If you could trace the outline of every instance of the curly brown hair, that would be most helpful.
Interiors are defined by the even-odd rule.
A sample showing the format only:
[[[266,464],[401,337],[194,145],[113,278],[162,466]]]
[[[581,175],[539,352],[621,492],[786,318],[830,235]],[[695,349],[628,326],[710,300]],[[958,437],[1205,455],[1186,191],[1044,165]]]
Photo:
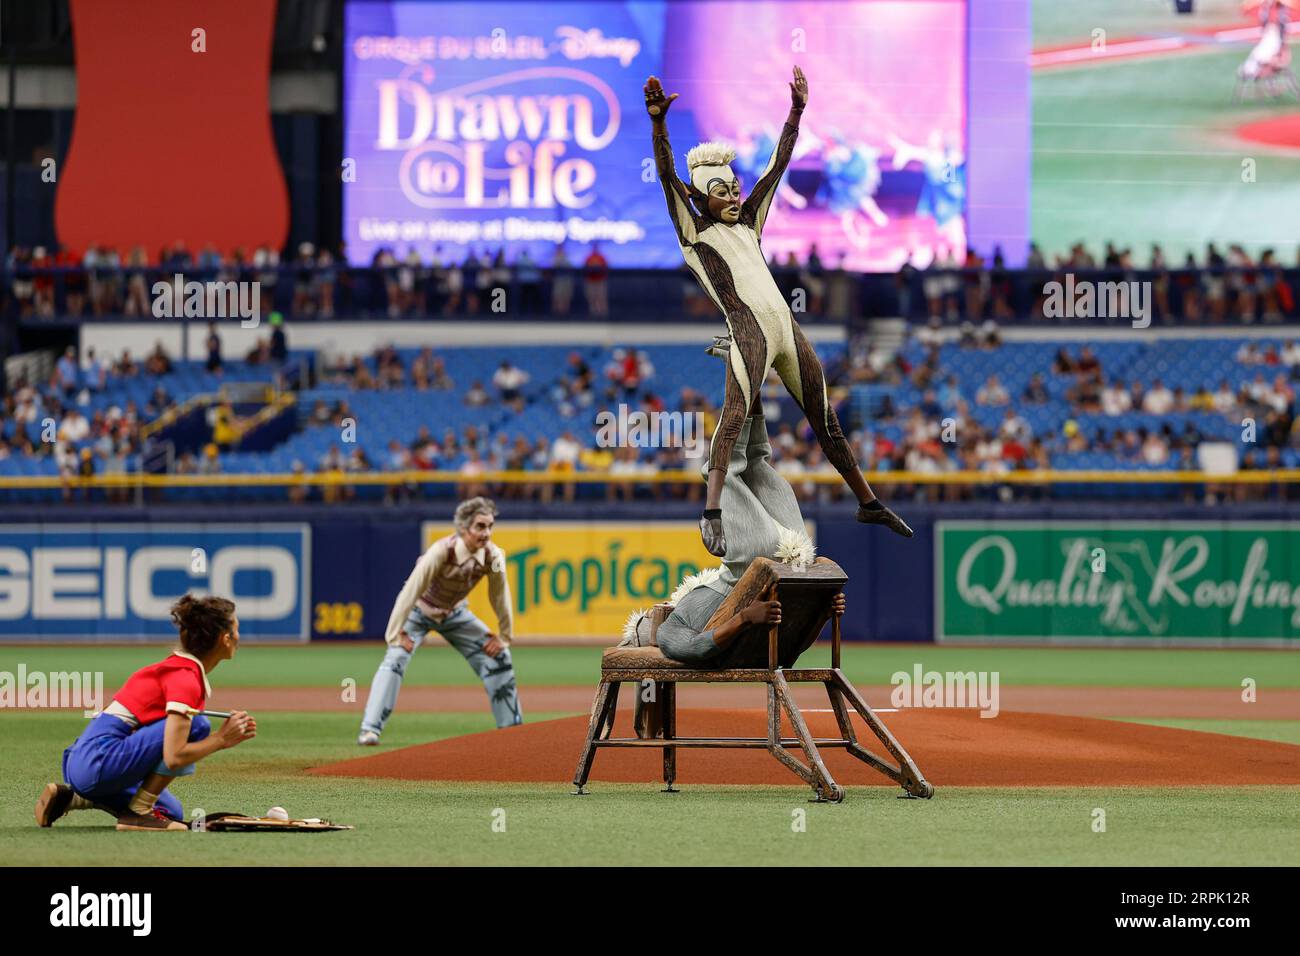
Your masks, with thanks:
[[[202,656],[213,649],[222,635],[233,630],[235,606],[234,602],[227,599],[213,596],[205,597],[196,597],[187,594],[179,599],[170,609],[171,618],[179,633],[181,646],[187,652],[195,656]]]

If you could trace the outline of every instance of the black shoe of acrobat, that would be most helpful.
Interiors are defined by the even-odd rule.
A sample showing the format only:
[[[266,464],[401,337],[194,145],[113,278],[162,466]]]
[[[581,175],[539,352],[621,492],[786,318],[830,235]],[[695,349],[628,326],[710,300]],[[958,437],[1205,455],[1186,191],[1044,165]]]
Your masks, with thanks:
[[[699,524],[702,541],[707,551],[712,555],[718,557],[724,557],[726,552],[726,543],[722,523],[720,509],[705,510],[701,517]]]
[[[869,503],[860,503],[856,516],[857,522],[881,525],[906,538],[911,538],[914,534],[913,530],[897,515],[890,509],[882,504],[876,499]]]

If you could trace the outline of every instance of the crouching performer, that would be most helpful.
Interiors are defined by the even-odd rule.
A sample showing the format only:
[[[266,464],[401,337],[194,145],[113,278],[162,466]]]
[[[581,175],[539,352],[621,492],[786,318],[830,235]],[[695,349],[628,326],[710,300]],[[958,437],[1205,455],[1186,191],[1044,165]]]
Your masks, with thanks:
[[[512,601],[507,579],[504,551],[490,541],[498,509],[489,498],[476,497],[458,504],[454,518],[456,532],[434,543],[420,559],[397,597],[386,631],[388,650],[371,685],[357,744],[375,746],[394,709],[406,667],[431,630],[437,632],[462,654],[484,684],[498,728],[523,723],[509,646],[512,638]],[[497,618],[498,632],[494,633],[467,608],[467,596],[485,576],[488,580],[489,599]]]
[[[235,711],[215,734],[201,713],[212,690],[207,676],[221,662],[233,657],[239,645],[239,624],[232,601],[217,597],[186,596],[172,605],[171,618],[179,632],[180,648],[162,661],[139,670],[129,678],[104,711],[93,719],[74,744],[65,750],[62,765],[65,784],[47,783],[34,811],[39,825],[46,828],[71,810],[99,809],[118,817],[117,830],[186,830],[181,801],[167,789],[176,777],[194,774],[196,763],[218,751],[238,745],[256,735],[256,721],[245,712]]]

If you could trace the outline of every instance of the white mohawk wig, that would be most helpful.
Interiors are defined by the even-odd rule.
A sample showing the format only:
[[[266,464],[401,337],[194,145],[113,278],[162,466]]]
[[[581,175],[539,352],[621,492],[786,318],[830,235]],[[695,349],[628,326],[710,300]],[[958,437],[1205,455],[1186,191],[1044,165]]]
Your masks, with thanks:
[[[725,143],[713,142],[704,142],[691,149],[687,154],[688,178],[696,190],[708,194],[711,182],[719,179],[728,183],[734,181],[736,177],[729,164],[736,158],[735,150]]]
[[[687,154],[687,166],[689,172],[700,166],[721,166],[730,164],[736,157],[735,149],[725,143],[709,141],[700,144],[691,149]]]

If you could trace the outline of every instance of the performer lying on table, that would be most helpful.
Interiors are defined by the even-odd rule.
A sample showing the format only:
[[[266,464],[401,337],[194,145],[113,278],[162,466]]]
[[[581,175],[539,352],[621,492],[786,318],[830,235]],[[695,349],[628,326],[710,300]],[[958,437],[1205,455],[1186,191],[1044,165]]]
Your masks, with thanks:
[[[676,607],[657,629],[656,642],[666,657],[689,663],[708,662],[724,668],[739,645],[734,639],[752,624],[781,622],[781,608],[778,600],[756,602],[720,625],[708,630],[705,626],[756,557],[769,557],[797,564],[811,564],[813,552],[793,490],[771,465],[771,449],[764,420],[756,400],[731,450],[722,493],[727,550],[722,566],[687,578],[669,600]],[[649,643],[649,621],[643,617],[625,643]],[[835,598],[834,613],[843,615],[844,595]]]

